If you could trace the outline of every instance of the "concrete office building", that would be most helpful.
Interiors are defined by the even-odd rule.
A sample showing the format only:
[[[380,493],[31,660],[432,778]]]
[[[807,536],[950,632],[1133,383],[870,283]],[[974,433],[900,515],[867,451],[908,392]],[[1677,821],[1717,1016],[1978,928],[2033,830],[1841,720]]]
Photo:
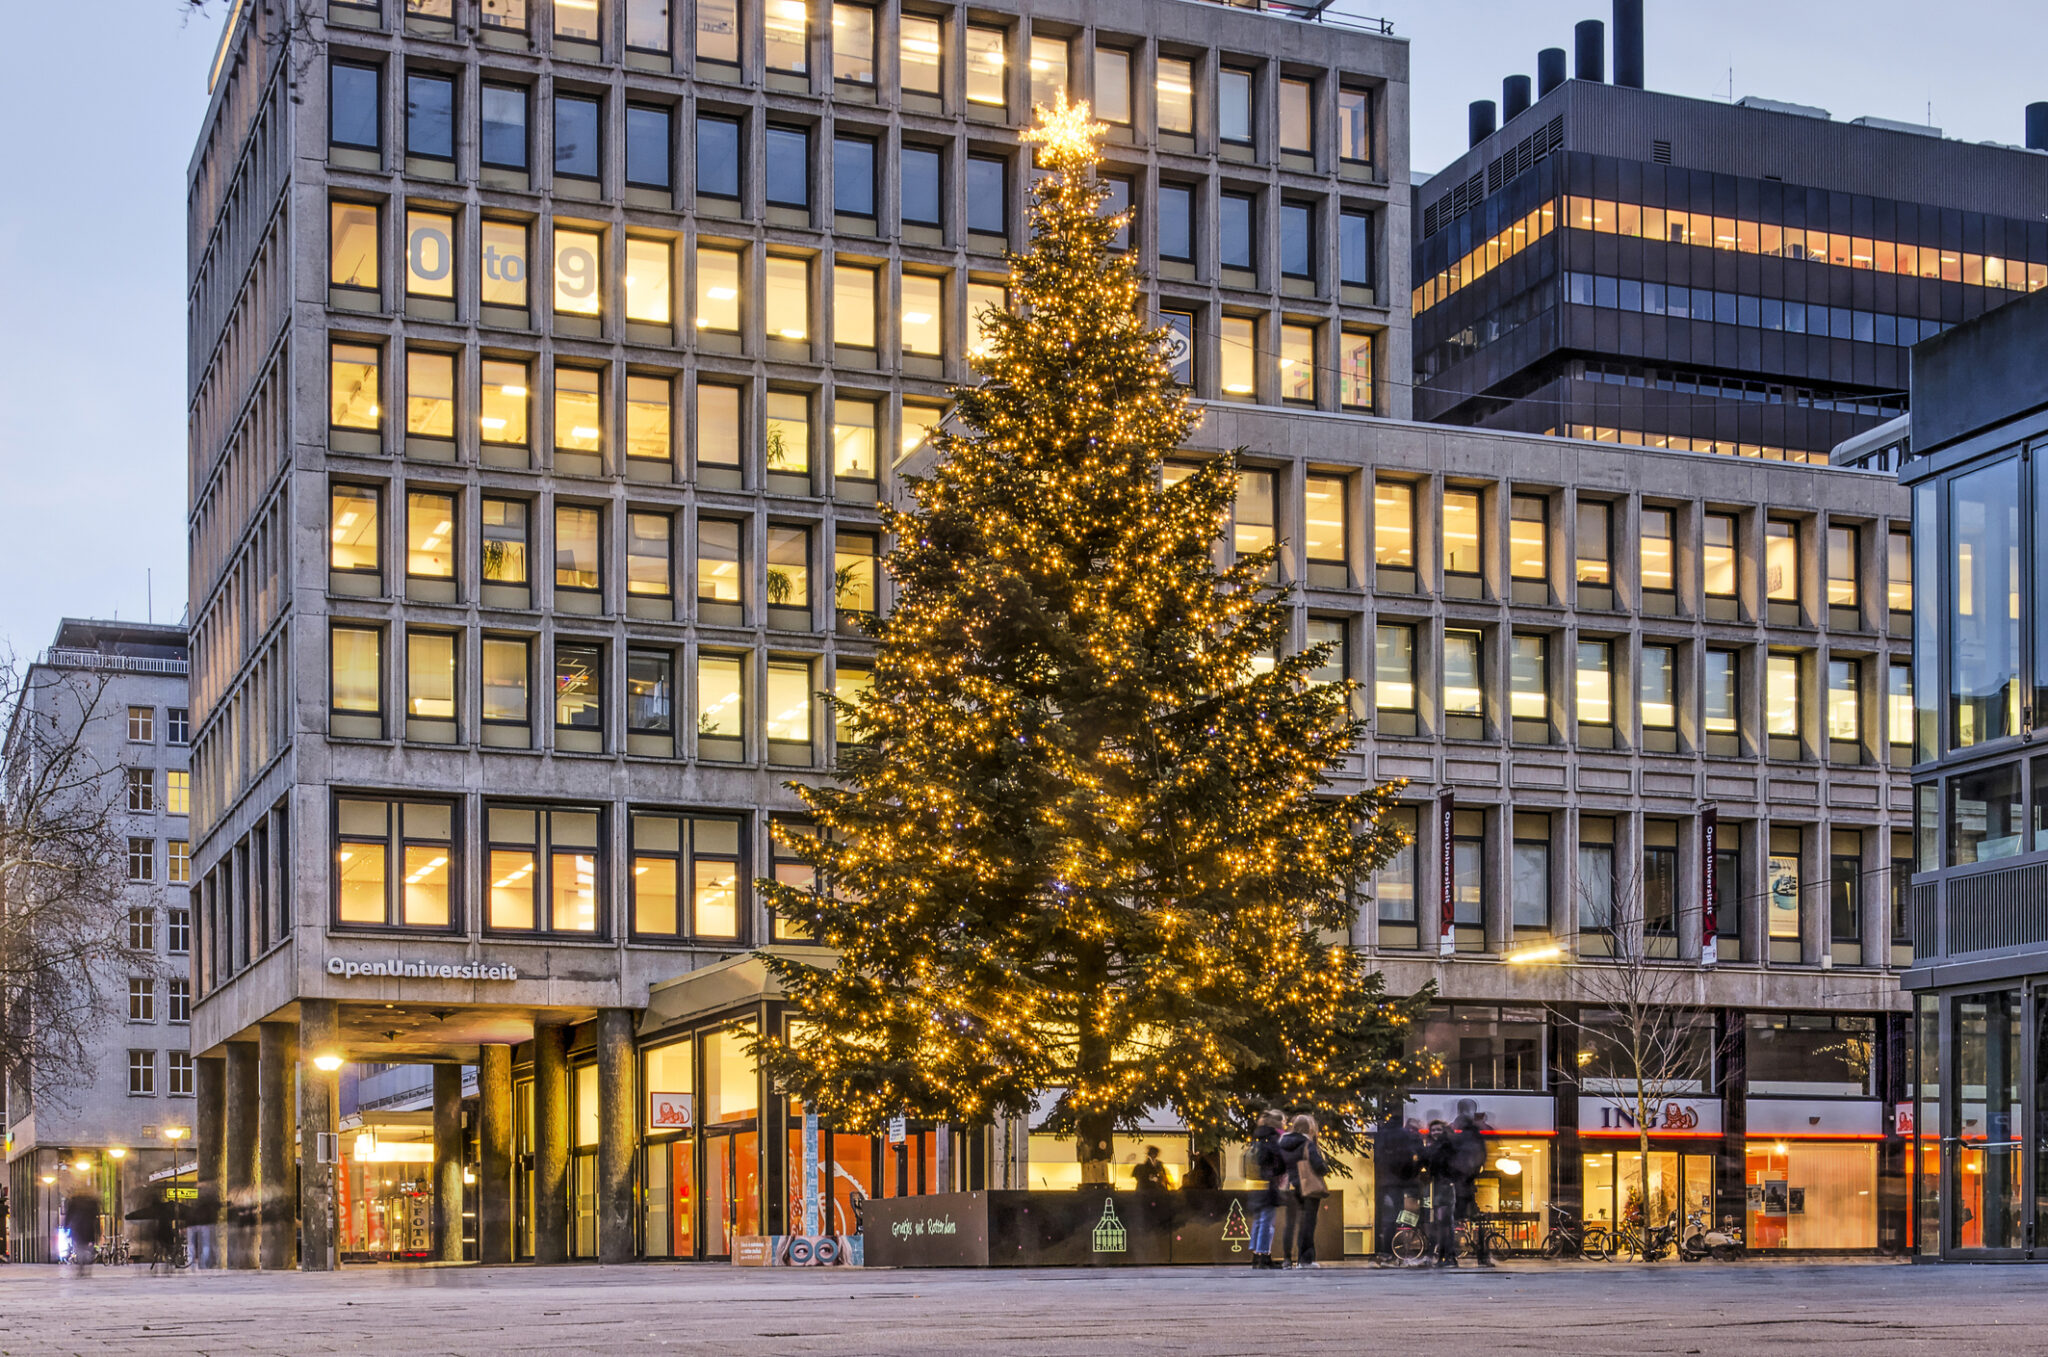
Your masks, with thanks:
[[[2029,749],[2048,717],[2048,543],[2048,486],[2039,465],[2048,433],[2048,298],[2034,296],[1915,349],[1910,459],[1900,473],[1912,496],[1919,580],[1915,622],[1916,844],[1911,902],[1915,963],[1901,978],[1916,1007],[1911,1113],[1917,1130],[1917,1253],[1951,1259],[2040,1259],[2044,1201],[2043,1118],[2048,1102],[2048,914],[2043,905],[2048,858],[2048,761]]]
[[[91,1038],[91,1057],[77,1070],[35,1070],[2,1063],[7,1149],[7,1253],[20,1262],[54,1260],[64,1203],[77,1190],[96,1191],[106,1212],[103,1237],[141,1227],[119,1223],[167,1177],[191,1186],[195,1073],[189,1034],[191,999],[186,967],[192,928],[187,904],[189,773],[186,633],[183,627],[65,618],[51,645],[26,670],[23,701],[11,712],[0,764],[10,796],[34,778],[37,745],[24,728],[29,721],[54,721],[64,740],[75,730],[85,756],[112,782],[125,849],[128,944],[134,964],[102,965],[95,980],[114,1006]],[[0,798],[0,816],[19,809]]]
[[[1590,20],[1577,26],[1574,77],[1566,80],[1563,49],[1540,53],[1534,97],[1526,74],[1506,78],[1497,128],[1493,100],[1473,103],[1469,151],[1414,188],[1415,417],[1429,421],[1797,461],[1826,462],[1829,449],[1904,410],[1910,346],[2048,283],[2048,104],[2026,110],[2026,149],[1946,139],[1937,128],[1864,117],[1838,123],[1821,109],[1751,97],[1725,103],[1644,89],[1641,0],[1615,0],[1614,81],[1607,84],[1603,25]]]
[[[1187,374],[1210,400],[1406,416],[1406,332],[1406,47],[1376,32],[1185,0],[952,6],[573,0],[331,0],[296,34],[261,5],[236,7],[191,171],[191,467],[199,1172],[263,1206],[259,1242],[230,1263],[315,1266],[388,1247],[397,1196],[411,1232],[425,1197],[430,1254],[460,1257],[457,1200],[473,1212],[479,1257],[724,1256],[734,1236],[787,1228],[786,1119],[740,1055],[733,1017],[773,1018],[758,998],[705,1007],[749,962],[714,965],[777,938],[748,883],[792,871],[774,831],[800,807],[782,782],[829,766],[835,733],[815,692],[857,687],[865,645],[841,619],[887,604],[876,509],[966,367],[978,307],[1002,302],[1003,249],[1020,242],[1028,165],[1015,134],[1058,87],[1094,101],[1162,319],[1188,335]],[[332,1062],[435,1063],[432,1125],[339,1127]],[[929,1162],[974,1182],[983,1168],[934,1148]],[[461,1113],[459,1069],[478,1068],[472,1115]],[[675,1095],[662,1125],[640,1093]]]

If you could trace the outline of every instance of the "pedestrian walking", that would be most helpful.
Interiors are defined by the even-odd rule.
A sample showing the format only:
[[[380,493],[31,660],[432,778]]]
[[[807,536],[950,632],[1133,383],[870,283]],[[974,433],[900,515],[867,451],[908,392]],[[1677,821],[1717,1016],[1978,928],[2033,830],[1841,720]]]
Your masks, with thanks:
[[[1419,1119],[1405,1118],[1388,1119],[1375,1134],[1374,1154],[1376,1178],[1381,1186],[1379,1219],[1376,1223],[1377,1243],[1376,1253],[1383,1258],[1392,1257],[1392,1236],[1400,1226],[1400,1212],[1417,1210],[1422,1195],[1421,1182],[1424,1143]]]
[[[212,1269],[218,1265],[216,1246],[217,1226],[220,1214],[220,1203],[217,1191],[211,1183],[202,1183],[198,1188],[189,1218],[188,1241],[192,1251],[192,1265],[194,1269]]]
[[[149,1270],[153,1275],[161,1268],[167,1274],[175,1271],[176,1221],[176,1207],[163,1191],[159,1188],[156,1202],[152,1205],[150,1219],[150,1234],[151,1254]]]
[[[96,1247],[101,1237],[102,1202],[96,1192],[88,1185],[67,1198],[61,1217],[70,1242],[70,1255],[80,1276],[90,1276]]]
[[[1435,1247],[1436,1266],[1446,1268],[1457,1267],[1458,1247],[1456,1217],[1456,1147],[1447,1124],[1440,1119],[1431,1121],[1425,1141],[1424,1162],[1428,1178],[1430,1235]]]
[[[1161,1149],[1156,1145],[1147,1145],[1144,1160],[1134,1166],[1132,1174],[1137,1189],[1164,1189],[1170,1187],[1168,1168],[1161,1158]]]
[[[1451,1128],[1454,1216],[1458,1224],[1477,1221],[1476,1179],[1484,1171],[1486,1154],[1484,1139],[1485,1114],[1477,1110],[1472,1100],[1466,1099],[1459,1103],[1459,1114]],[[1486,1230],[1480,1226],[1473,1229],[1473,1255],[1475,1264],[1483,1269],[1495,1266],[1489,1255]]]
[[[1276,1216],[1281,1204],[1281,1192],[1287,1177],[1287,1164],[1278,1147],[1284,1117],[1279,1110],[1268,1110],[1260,1115],[1247,1150],[1247,1176],[1259,1185],[1253,1196],[1253,1218],[1250,1241],[1254,1270],[1274,1269],[1280,1266],[1273,1258]]]
[[[1314,1119],[1306,1114],[1299,1114],[1293,1120],[1289,1133],[1278,1141],[1278,1147],[1288,1168],[1288,1266],[1310,1269],[1317,1268],[1314,1235],[1320,1207],[1328,1192],[1326,1177],[1328,1164],[1320,1149]]]

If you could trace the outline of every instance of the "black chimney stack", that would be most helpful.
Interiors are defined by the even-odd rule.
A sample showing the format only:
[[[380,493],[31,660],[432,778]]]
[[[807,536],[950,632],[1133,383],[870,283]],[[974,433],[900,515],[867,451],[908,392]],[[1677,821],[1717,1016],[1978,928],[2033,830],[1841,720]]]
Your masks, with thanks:
[[[1539,51],[1537,62],[1537,98],[1543,98],[1567,80],[1567,54],[1563,48],[1546,48]]]
[[[1574,78],[1599,83],[1605,81],[1604,24],[1597,20],[1583,20],[1575,25],[1575,51]]]
[[[1620,87],[1644,88],[1644,19],[1643,0],[1613,0],[1613,83]]]
[[[2031,149],[2048,151],[2048,102],[2037,102],[2027,105],[2025,112],[2025,146]]]
[[[1505,77],[1503,83],[1502,120],[1503,126],[1529,107],[1531,102],[1531,83],[1528,75],[1517,75]]]
[[[1481,100],[1470,103],[1468,110],[1468,146],[1476,146],[1495,131],[1495,121],[1496,107],[1493,101]]]

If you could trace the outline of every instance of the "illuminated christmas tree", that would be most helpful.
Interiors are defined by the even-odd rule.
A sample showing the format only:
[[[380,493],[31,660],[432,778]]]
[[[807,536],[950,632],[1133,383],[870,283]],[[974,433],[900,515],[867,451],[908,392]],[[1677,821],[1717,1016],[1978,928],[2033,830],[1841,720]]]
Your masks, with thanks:
[[[761,1059],[784,1087],[851,1128],[876,1128],[894,1113],[973,1124],[1029,1111],[1039,1090],[1060,1090],[1050,1126],[1076,1138],[1085,1184],[1109,1183],[1112,1132],[1148,1107],[1172,1106],[1204,1144],[1243,1134],[1259,1107],[1315,1109],[1340,1147],[1407,1079],[1405,1035],[1421,1000],[1391,1000],[1346,945],[1361,880],[1401,844],[1385,819],[1395,788],[1334,796],[1325,775],[1360,737],[1348,683],[1314,683],[1325,648],[1283,657],[1293,612],[1283,592],[1267,585],[1272,548],[1218,567],[1213,550],[1235,499],[1235,459],[1217,456],[1169,486],[1162,469],[1201,417],[1162,359],[1162,332],[1148,328],[1132,259],[1116,248],[1088,110],[1062,102],[1026,134],[1049,173],[1034,186],[1029,249],[1011,260],[1011,311],[986,313],[978,384],[955,389],[954,432],[935,433],[935,470],[913,483],[915,508],[890,516],[897,607],[880,622],[872,687],[840,713],[857,740],[842,752],[838,786],[800,789],[822,832],[791,844],[816,868],[816,891],[761,882],[773,910],[840,954],[830,970],[785,955],[766,958],[804,1018],[797,1041],[764,1040]]]

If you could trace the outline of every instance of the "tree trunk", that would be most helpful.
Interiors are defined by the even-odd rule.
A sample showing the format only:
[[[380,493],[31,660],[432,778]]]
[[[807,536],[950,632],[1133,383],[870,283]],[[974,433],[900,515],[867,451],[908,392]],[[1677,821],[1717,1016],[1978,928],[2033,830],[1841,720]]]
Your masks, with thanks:
[[[1095,1027],[1096,1008],[1107,985],[1107,960],[1098,948],[1083,949],[1076,969],[1088,999],[1082,1004],[1077,1056],[1077,1083],[1099,1089],[1106,1087],[1111,1071],[1113,1053],[1106,1037]],[[1111,1186],[1113,1179],[1113,1140],[1115,1121],[1111,1112],[1083,1111],[1076,1120],[1076,1147],[1083,1187]]]

